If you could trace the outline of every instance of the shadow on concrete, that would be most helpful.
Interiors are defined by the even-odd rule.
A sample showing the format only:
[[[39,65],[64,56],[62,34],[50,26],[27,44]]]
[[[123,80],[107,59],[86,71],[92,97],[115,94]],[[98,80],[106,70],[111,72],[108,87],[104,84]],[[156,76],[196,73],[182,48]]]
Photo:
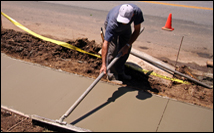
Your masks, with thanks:
[[[140,72],[136,70],[137,69],[142,69],[139,65],[132,63],[129,62],[125,64],[128,64],[130,67],[130,65],[136,69],[134,69],[129,67],[126,65],[125,69],[125,73],[128,75],[132,76],[132,79],[130,80],[122,80],[124,85],[125,84],[128,86],[126,87],[119,87],[117,91],[115,91],[109,99],[104,103],[90,111],[72,122],[70,124],[74,125],[86,118],[94,113],[95,113],[109,104],[116,101],[119,98],[125,94],[129,92],[136,91],[138,91],[138,93],[136,96],[136,98],[140,100],[144,100],[152,97],[152,94],[147,91],[149,90],[156,93],[160,92],[156,89],[152,89],[148,80],[149,76],[151,72],[148,72],[144,74],[143,72]]]
[[[155,93],[159,93],[159,90],[155,88],[152,88],[149,81],[149,76],[152,72],[153,71],[143,72],[144,69],[140,66],[134,63],[130,62],[126,62],[125,71],[126,74],[131,76],[133,78],[130,80],[123,80],[123,83],[127,85],[128,87],[136,89],[141,90],[147,91],[148,90]]]
[[[135,97],[140,100],[144,100],[148,98],[151,98],[152,96],[152,94],[148,92],[146,92],[142,90],[136,90],[131,88],[125,87],[119,87],[117,91],[116,90],[110,98],[108,98],[108,100],[106,102],[92,110],[79,118],[70,123],[70,124],[74,125],[81,121],[82,120],[86,118],[94,113],[98,111],[112,102],[114,102],[120,97],[129,92],[136,91],[138,91],[138,95]]]

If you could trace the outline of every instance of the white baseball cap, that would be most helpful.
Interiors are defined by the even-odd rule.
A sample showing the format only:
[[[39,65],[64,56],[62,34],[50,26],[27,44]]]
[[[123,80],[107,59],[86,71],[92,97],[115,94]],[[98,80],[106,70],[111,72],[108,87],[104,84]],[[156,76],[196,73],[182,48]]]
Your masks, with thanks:
[[[124,4],[120,7],[119,12],[117,19],[118,22],[125,23],[125,24],[129,23],[132,17],[133,13],[134,13],[133,8],[131,5],[127,4]]]

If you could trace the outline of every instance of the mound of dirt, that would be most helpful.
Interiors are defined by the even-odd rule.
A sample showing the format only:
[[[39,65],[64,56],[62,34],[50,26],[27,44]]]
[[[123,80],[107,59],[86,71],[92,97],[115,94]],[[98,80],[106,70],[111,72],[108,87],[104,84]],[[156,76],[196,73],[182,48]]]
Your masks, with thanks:
[[[36,63],[56,69],[60,69],[67,72],[85,76],[87,77],[96,78],[99,74],[99,70],[101,66],[102,60],[99,58],[73,50],[48,42],[44,41],[26,33],[20,32],[15,31],[11,29],[3,29],[1,32],[1,52],[4,53],[13,58],[19,59],[30,62]],[[189,85],[184,84],[180,84],[173,82],[170,87],[166,86],[151,76],[146,75],[130,68],[126,67],[125,71],[127,74],[132,76],[132,80],[128,81],[124,80],[124,84],[121,86],[128,86],[132,88],[142,90],[159,95],[169,97],[181,101],[198,105],[210,108],[213,108],[213,89],[208,89],[193,83]],[[90,41],[86,38],[80,38],[82,39],[71,40],[66,42],[81,49],[91,53],[98,54],[98,52],[101,48],[101,44],[97,44],[94,40]],[[184,72],[185,67],[181,67],[176,70]],[[108,82],[105,75],[101,80]],[[188,80],[182,77],[178,77],[183,80]]]

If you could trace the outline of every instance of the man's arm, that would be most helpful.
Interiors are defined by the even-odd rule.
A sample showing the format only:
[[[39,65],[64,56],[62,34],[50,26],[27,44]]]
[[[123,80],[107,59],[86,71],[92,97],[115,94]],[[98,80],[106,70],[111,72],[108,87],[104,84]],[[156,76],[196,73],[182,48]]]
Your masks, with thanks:
[[[107,70],[106,63],[106,59],[108,50],[109,42],[105,40],[104,41],[102,48],[102,65],[100,71],[101,74],[103,71],[105,75]]]
[[[132,44],[138,37],[140,32],[141,26],[141,24],[137,24],[139,25],[134,25],[134,31],[130,38],[129,42],[127,43],[131,45],[132,45]]]
[[[118,52],[122,52],[122,56],[123,56],[128,53],[128,51],[129,49],[133,43],[138,37],[140,32],[141,24],[136,25],[134,27],[134,31],[131,36],[129,42],[128,40],[128,45],[129,43],[130,47],[129,47],[126,45]]]

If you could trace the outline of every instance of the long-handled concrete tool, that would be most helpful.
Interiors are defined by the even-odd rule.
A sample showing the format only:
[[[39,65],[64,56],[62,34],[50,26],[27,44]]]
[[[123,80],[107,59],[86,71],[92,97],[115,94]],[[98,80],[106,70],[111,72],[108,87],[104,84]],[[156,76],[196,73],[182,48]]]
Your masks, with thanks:
[[[69,115],[76,107],[85,97],[93,88],[100,80],[104,75],[104,72],[102,72],[86,90],[79,98],[67,111],[59,120],[57,120],[58,123],[63,124],[64,124],[63,120],[68,116],[69,116]],[[120,52],[111,62],[107,67],[107,70],[109,70],[122,55],[122,52]]]
[[[60,119],[56,120],[54,120],[43,117],[37,115],[33,115],[30,117],[34,120],[49,124],[49,125],[53,125],[54,126],[63,128],[69,130],[80,132],[90,132],[90,130],[85,129],[78,127],[75,126],[67,123],[64,121],[63,120],[71,114],[71,113],[79,104],[87,95],[100,80],[104,75],[104,72],[102,72],[86,90],[76,101],[66,112],[66,113],[62,115]],[[107,70],[109,70],[116,62],[122,55],[122,52],[120,52],[111,62],[107,67]],[[104,36],[102,28],[101,29],[101,36],[104,42]],[[144,28],[144,26],[140,33],[141,34],[143,32]]]
[[[88,130],[74,126],[70,124],[68,124],[64,121],[63,120],[70,115],[70,114],[77,106],[86,96],[100,80],[104,75],[104,72],[102,72],[86,90],[76,101],[66,112],[66,113],[62,115],[60,119],[56,120],[52,120],[47,118],[36,115],[32,115],[31,117],[34,121],[35,120],[46,123],[52,125],[60,127],[66,129],[74,131],[83,132],[88,132],[91,130]],[[122,55],[122,52],[120,52],[111,62],[107,67],[107,70],[109,70]]]

